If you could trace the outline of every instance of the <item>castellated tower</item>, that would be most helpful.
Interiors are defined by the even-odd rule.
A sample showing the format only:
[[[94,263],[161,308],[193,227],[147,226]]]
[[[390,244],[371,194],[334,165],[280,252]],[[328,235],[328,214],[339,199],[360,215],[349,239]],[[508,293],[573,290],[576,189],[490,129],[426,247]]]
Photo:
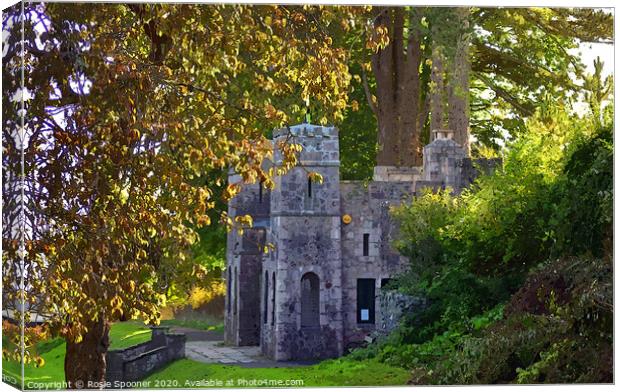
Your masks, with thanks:
[[[283,175],[275,177],[276,187],[270,193],[259,184],[245,184],[241,191],[228,205],[231,218],[249,213],[254,219],[253,228],[245,230],[242,235],[235,231],[228,233],[226,278],[225,341],[232,345],[259,345],[264,356],[280,361],[329,358],[340,356],[347,350],[358,346],[377,334],[386,334],[397,326],[402,314],[414,312],[424,304],[414,298],[407,298],[390,288],[390,280],[412,266],[392,245],[399,229],[389,213],[391,207],[409,203],[427,187],[436,190],[449,188],[458,193],[475,179],[480,170],[491,171],[499,162],[495,160],[471,160],[463,148],[456,143],[450,130],[433,130],[433,142],[424,147],[424,165],[420,167],[376,167],[373,181],[340,181],[339,141],[337,128],[301,124],[274,132],[274,146],[281,142],[301,144],[302,150],[298,155],[298,165]],[[322,184],[309,180],[310,172],[317,172],[323,176]],[[273,164],[280,166],[282,157],[275,147]],[[229,181],[236,184],[241,180],[239,176],[230,173]],[[274,244],[274,249],[264,254],[266,244]]]
[[[276,186],[270,197],[271,223],[268,239],[276,247],[264,261],[262,303],[263,319],[261,338],[261,346],[264,354],[277,360],[304,359],[335,357],[343,354],[342,290],[341,285],[342,263],[341,252],[339,150],[338,131],[335,127],[325,127],[308,124],[302,124],[274,132],[274,143],[283,140],[301,144],[303,149],[298,158],[300,164],[276,180]],[[323,184],[309,180],[308,172],[317,172],[323,176]],[[277,150],[274,155],[277,166],[281,158]]]

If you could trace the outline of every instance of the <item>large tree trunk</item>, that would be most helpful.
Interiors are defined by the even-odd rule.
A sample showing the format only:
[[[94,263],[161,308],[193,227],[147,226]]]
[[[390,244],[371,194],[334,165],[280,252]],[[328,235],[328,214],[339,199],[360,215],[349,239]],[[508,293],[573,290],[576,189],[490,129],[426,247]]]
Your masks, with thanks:
[[[421,23],[424,12],[421,8],[389,7],[381,7],[374,20],[375,27],[383,26],[388,30],[389,43],[386,47],[373,54],[371,63],[377,86],[377,101],[376,106],[370,101],[377,118],[379,151],[377,157],[377,166],[416,166],[422,163],[422,150],[420,135],[430,110],[431,120],[431,130],[449,127],[455,132],[455,141],[468,149],[469,98],[469,76],[470,72],[468,26],[469,8],[465,7],[456,9],[457,19],[463,32],[455,42],[433,41],[431,77],[430,90],[425,101],[421,102],[421,83],[420,66],[424,60],[422,45],[422,34]],[[439,29],[445,28],[439,20],[431,29],[435,31],[431,36],[440,37]],[[454,61],[447,61],[446,52],[454,53]],[[449,45],[455,51],[445,51],[443,45]],[[405,15],[409,11],[409,22],[405,24]],[[370,93],[365,80],[366,93]]]
[[[83,337],[82,341],[77,343],[67,340],[65,361],[64,366],[65,374],[65,378],[70,388],[78,389],[87,388],[102,388],[104,384],[106,371],[106,361],[105,357],[109,346],[109,334],[110,324],[101,317],[100,319],[87,325],[88,331]]]
[[[421,32],[419,28],[422,18],[422,14],[418,8],[412,8],[409,21],[409,33],[406,51],[406,59],[403,54],[402,65],[403,80],[398,84],[401,90],[399,94],[400,130],[400,143],[401,147],[400,164],[403,166],[415,166],[421,164],[422,151],[420,144],[420,134],[422,129],[419,125],[419,118],[423,109],[420,100],[420,79],[419,70],[422,58],[421,47]]]
[[[389,45],[372,56],[372,68],[375,76],[377,87],[377,104],[376,111],[378,126],[378,138],[379,150],[377,154],[377,166],[388,166],[397,165],[399,153],[398,146],[399,137],[398,130],[396,126],[396,118],[397,112],[394,106],[394,98],[397,93],[394,88],[394,69],[395,67],[393,55],[394,39],[394,31],[392,13],[392,9],[388,8],[382,8],[374,21],[376,26],[383,26],[387,28],[390,39]]]
[[[383,26],[387,28],[389,37],[389,44],[372,56],[372,68],[377,84],[377,99],[376,114],[379,128],[378,137],[379,151],[377,155],[377,166],[410,166],[419,165],[421,161],[421,150],[419,141],[420,91],[419,68],[422,57],[421,50],[421,34],[419,28],[422,15],[417,9],[413,9],[410,15],[407,44],[405,49],[405,7],[386,7],[380,9],[375,19],[375,26]]]
[[[461,31],[456,47],[452,70],[448,88],[448,100],[449,104],[448,121],[448,128],[454,131],[454,140],[469,152],[469,80],[471,65],[469,55],[470,36],[468,31],[469,27],[469,7],[457,8],[456,11]]]

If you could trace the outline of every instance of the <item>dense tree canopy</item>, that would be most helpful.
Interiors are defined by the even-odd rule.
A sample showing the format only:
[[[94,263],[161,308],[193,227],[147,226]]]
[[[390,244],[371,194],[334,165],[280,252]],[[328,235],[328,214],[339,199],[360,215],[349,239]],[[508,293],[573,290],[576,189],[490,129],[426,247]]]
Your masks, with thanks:
[[[49,319],[49,328],[67,339],[66,380],[103,380],[109,323],[123,316],[157,322],[158,310],[172,284],[183,285],[183,277],[200,278],[201,269],[187,257],[187,249],[197,238],[194,228],[210,224],[209,211],[215,208],[213,189],[224,180],[207,174],[235,169],[247,183],[261,180],[268,187],[277,168],[268,171],[260,164],[273,153],[263,131],[295,121],[305,113],[305,100],[323,122],[340,119],[345,108],[349,80],[344,49],[333,47],[318,22],[325,8],[178,5],[108,4],[30,4],[25,5],[25,86],[20,84],[20,8],[8,10],[2,25],[9,34],[3,61],[3,146],[4,200],[18,200],[18,193],[24,191],[23,208],[6,209],[3,254],[4,304],[23,300]],[[26,251],[23,270],[12,223],[9,217],[17,211],[25,213]],[[20,115],[25,115],[25,179],[19,183],[21,145],[18,138]],[[284,169],[295,164],[296,143],[278,145],[285,157]],[[233,223],[222,210],[217,218],[226,226],[251,223],[251,217],[240,217]],[[240,184],[228,184],[221,193],[226,201],[238,192]],[[25,294],[12,284],[25,277]],[[4,353],[21,356],[18,344]],[[25,112],[21,112],[19,94],[25,101]]]

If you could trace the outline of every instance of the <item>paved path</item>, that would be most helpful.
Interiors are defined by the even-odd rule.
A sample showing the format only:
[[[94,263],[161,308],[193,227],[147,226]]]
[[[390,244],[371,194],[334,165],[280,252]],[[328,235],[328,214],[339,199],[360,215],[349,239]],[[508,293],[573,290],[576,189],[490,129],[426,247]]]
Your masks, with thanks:
[[[318,363],[318,361],[294,361],[280,362],[269,359],[261,355],[259,346],[247,346],[243,347],[229,346],[224,345],[223,341],[211,341],[187,340],[185,349],[187,358],[200,362],[207,363],[231,365],[246,367],[260,368],[267,367],[271,368],[290,367],[306,366]]]
[[[186,356],[191,359],[202,362],[209,363],[234,364],[239,363],[246,364],[260,360],[260,350],[258,346],[242,347],[234,347],[226,346],[220,341],[188,341],[186,344]]]
[[[202,330],[184,327],[175,326],[170,328],[170,331],[174,333],[181,333],[185,334],[187,338],[187,342],[198,341],[223,341],[224,336],[223,331],[219,331],[211,330],[213,331]]]
[[[225,345],[223,341],[223,332],[219,331],[209,331],[177,326],[169,328],[171,332],[180,333],[184,333],[187,338],[185,349],[187,358],[204,363],[222,364],[256,368],[267,367],[273,368],[306,366],[318,363],[318,361],[296,361],[278,362],[262,356],[258,346],[245,346],[241,347]]]

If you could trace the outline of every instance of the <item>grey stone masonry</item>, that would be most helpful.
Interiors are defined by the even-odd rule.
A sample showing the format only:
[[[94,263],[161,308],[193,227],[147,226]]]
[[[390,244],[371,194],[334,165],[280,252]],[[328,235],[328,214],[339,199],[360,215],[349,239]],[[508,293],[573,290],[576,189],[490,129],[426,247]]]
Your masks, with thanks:
[[[391,246],[399,231],[390,215],[390,207],[412,202],[425,186],[435,190],[451,187],[456,194],[475,180],[479,170],[488,171],[497,165],[497,161],[472,161],[463,149],[452,139],[453,133],[448,130],[433,131],[433,141],[424,148],[424,167],[376,167],[373,182],[341,181],[339,173],[340,161],[338,131],[335,127],[302,124],[274,131],[274,145],[284,142],[301,144],[302,150],[298,156],[298,165],[275,179],[275,189],[269,193],[258,184],[244,185],[241,192],[229,204],[230,217],[248,213],[254,217],[254,228],[240,236],[234,231],[229,233],[227,241],[227,284],[225,341],[234,345],[259,345],[263,355],[279,361],[319,359],[339,356],[366,340],[369,335],[392,330],[398,324],[401,313],[415,311],[423,306],[421,301],[404,297],[385,288],[388,281],[410,267],[408,261]],[[319,172],[323,178],[323,183],[309,181],[309,172]],[[283,158],[275,147],[273,164],[278,166]],[[273,244],[275,248],[265,254],[262,247],[266,244]],[[239,177],[231,173],[229,181],[238,183]]]
[[[108,351],[106,355],[106,381],[113,384],[118,381],[122,381],[129,382],[142,380],[149,374],[171,362],[185,357],[185,348],[186,338],[184,334],[171,333],[167,333],[168,327],[152,327],[152,337],[150,341],[130,347],[125,349]]]

